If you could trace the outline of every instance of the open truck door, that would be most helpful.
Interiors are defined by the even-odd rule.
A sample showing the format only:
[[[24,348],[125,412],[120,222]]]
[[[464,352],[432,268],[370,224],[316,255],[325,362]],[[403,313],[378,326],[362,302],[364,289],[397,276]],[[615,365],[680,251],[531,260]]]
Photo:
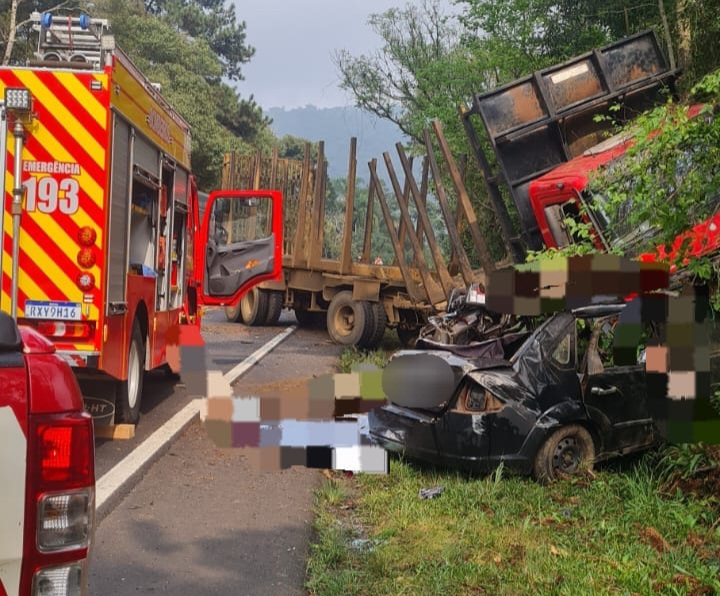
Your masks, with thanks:
[[[234,190],[214,191],[209,197],[204,210],[198,254],[198,269],[200,302],[205,305],[236,305],[245,293],[259,283],[280,278],[282,270],[282,196],[280,191],[256,190],[240,191]]]

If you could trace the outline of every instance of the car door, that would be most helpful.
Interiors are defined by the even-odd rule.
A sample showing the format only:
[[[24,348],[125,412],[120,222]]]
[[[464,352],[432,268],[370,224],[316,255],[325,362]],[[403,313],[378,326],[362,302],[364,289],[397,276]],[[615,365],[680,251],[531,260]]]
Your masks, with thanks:
[[[282,203],[281,192],[275,191],[254,190],[250,191],[217,191],[210,194],[205,210],[203,224],[200,235],[202,248],[198,253],[201,276],[200,285],[200,298],[202,303],[208,305],[235,305],[249,289],[261,282],[279,278],[282,270]]]
[[[603,432],[604,451],[622,453],[634,450],[651,443],[654,439],[653,422],[648,409],[646,376],[644,362],[633,365],[615,366],[612,352],[616,319],[605,318],[595,322],[592,338],[589,343],[583,387],[584,402],[590,418],[594,420]]]

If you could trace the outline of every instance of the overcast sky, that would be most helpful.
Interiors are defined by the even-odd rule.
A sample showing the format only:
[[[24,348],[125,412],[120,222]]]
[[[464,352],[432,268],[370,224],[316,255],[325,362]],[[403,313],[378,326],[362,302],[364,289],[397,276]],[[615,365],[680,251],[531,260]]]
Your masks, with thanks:
[[[368,54],[381,46],[381,40],[367,23],[370,14],[383,12],[392,7],[405,7],[408,3],[419,4],[421,0],[235,0],[238,19],[246,22],[247,43],[256,48],[255,56],[243,68],[245,80],[238,84],[238,89],[245,99],[252,94],[262,108],[282,107],[291,108],[310,104],[320,107],[330,107],[352,105],[352,99],[338,87],[339,78],[332,60],[335,50],[346,49],[353,55]],[[452,0],[442,0],[449,7]]]

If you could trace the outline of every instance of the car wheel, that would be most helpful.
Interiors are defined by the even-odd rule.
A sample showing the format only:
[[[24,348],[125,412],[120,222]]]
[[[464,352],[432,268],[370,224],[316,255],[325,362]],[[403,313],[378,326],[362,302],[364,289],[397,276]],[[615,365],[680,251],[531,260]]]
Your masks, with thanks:
[[[145,346],[139,324],[136,319],[134,324],[128,356],[128,366],[127,379],[116,382],[116,393],[115,406],[116,410],[115,419],[116,423],[137,424],[140,414],[140,409],[143,386],[145,354]]]
[[[586,428],[578,424],[571,424],[555,431],[545,442],[537,453],[534,464],[534,474],[537,480],[543,482],[556,480],[563,476],[575,474],[584,469],[592,471],[595,455],[595,447],[592,437]]]

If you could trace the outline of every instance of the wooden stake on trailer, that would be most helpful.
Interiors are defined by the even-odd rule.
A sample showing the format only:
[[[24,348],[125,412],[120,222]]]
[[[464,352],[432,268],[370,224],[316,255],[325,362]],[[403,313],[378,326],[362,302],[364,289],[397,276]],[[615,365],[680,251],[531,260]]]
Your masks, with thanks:
[[[404,220],[401,218],[399,225],[399,231],[398,235],[400,244],[404,252],[406,244],[405,240],[406,236],[406,228]],[[407,177],[405,178],[404,185],[402,194],[402,198],[398,197],[398,203],[402,200],[407,209],[409,202],[409,185]],[[413,258],[413,263],[416,263],[414,256]],[[413,158],[411,158],[411,166],[413,162]]]
[[[269,185],[269,189],[277,189],[278,160],[279,154],[278,146],[274,146],[272,154],[271,167],[271,171]]]
[[[370,259],[372,238],[373,216],[374,207],[373,207],[375,192],[375,181],[371,176],[368,192],[368,200],[366,212],[364,235],[363,250],[361,258],[361,262],[365,263],[369,263]],[[376,166],[376,159],[374,157],[371,163],[373,170]]]
[[[459,269],[458,255],[456,253],[455,249],[451,245],[451,258],[448,267],[452,275],[456,274]],[[463,211],[459,201],[457,202],[455,213],[455,222],[458,232],[462,231],[463,219]],[[467,158],[464,154],[460,160],[459,167],[462,178],[465,180],[467,171]]]
[[[324,141],[318,141],[318,156],[315,169],[315,180],[314,191],[312,197],[312,204],[310,228],[308,237],[309,243],[308,251],[309,255],[309,265],[312,270],[320,267],[320,261],[322,254],[322,245],[318,248],[318,242],[322,235],[322,230],[324,226],[323,216],[324,212],[324,205],[323,186],[325,165],[324,152]]]
[[[307,264],[307,260],[304,253],[305,249],[305,225],[310,182],[310,144],[306,142],[303,162],[300,194],[298,204],[298,211],[297,224],[292,259],[292,267],[296,267]]]
[[[495,271],[496,267],[484,237],[482,235],[466,189],[460,177],[457,165],[448,145],[445,137],[443,133],[441,123],[437,120],[433,120],[433,127],[455,188],[458,196],[458,200],[462,206],[466,220],[467,219],[476,249],[486,276]]]
[[[413,232],[413,225],[409,214],[408,207],[403,201],[403,193],[396,175],[389,153],[385,152],[383,155],[395,194],[400,208],[401,220],[405,222],[406,229],[410,231],[408,235],[413,249],[414,250],[419,272],[429,299],[429,303],[433,305],[446,301],[448,296],[436,283],[432,278],[423,253],[419,245],[417,238]],[[397,254],[398,261],[401,255]]]
[[[457,229],[455,227],[455,218],[451,210],[445,188],[442,179],[442,174],[434,154],[429,131],[425,130],[424,135],[427,157],[433,176],[437,196],[447,227],[451,244],[457,255],[461,274],[466,285],[470,285],[474,280],[474,274]]]
[[[455,286],[446,267],[442,253],[437,243],[434,232],[425,207],[420,190],[418,189],[412,173],[412,161],[408,159],[401,143],[396,143],[396,148],[409,186],[410,192],[416,205],[418,214],[418,234],[413,234],[411,226],[409,235],[412,243],[413,237],[417,246],[418,254],[423,260],[417,259],[421,267],[424,260],[422,245],[420,240],[424,235],[427,239],[432,258],[442,286],[445,298],[447,299]],[[394,182],[394,171],[390,175]]]
[[[354,205],[357,161],[356,157],[357,143],[357,138],[352,136],[350,146],[350,152],[348,168],[346,197],[345,212],[345,216],[341,254],[341,274],[350,274],[352,270],[352,229],[354,210]]]
[[[422,174],[420,192],[420,197],[423,209],[427,208],[428,177],[428,162],[427,157],[424,156],[422,166]],[[422,231],[421,221],[419,219],[417,223],[416,232],[422,249],[424,239],[424,235],[421,233]]]
[[[374,158],[369,164],[372,184],[375,188],[392,245],[398,258],[398,264],[405,282],[408,293],[414,301],[419,302],[425,299],[422,295],[419,287],[412,278],[411,273],[400,247],[396,229],[393,221],[381,186],[376,171],[376,161]]]
[[[252,189],[256,190],[260,189],[260,182],[261,160],[261,155],[260,150],[257,150],[253,174],[253,184]]]

